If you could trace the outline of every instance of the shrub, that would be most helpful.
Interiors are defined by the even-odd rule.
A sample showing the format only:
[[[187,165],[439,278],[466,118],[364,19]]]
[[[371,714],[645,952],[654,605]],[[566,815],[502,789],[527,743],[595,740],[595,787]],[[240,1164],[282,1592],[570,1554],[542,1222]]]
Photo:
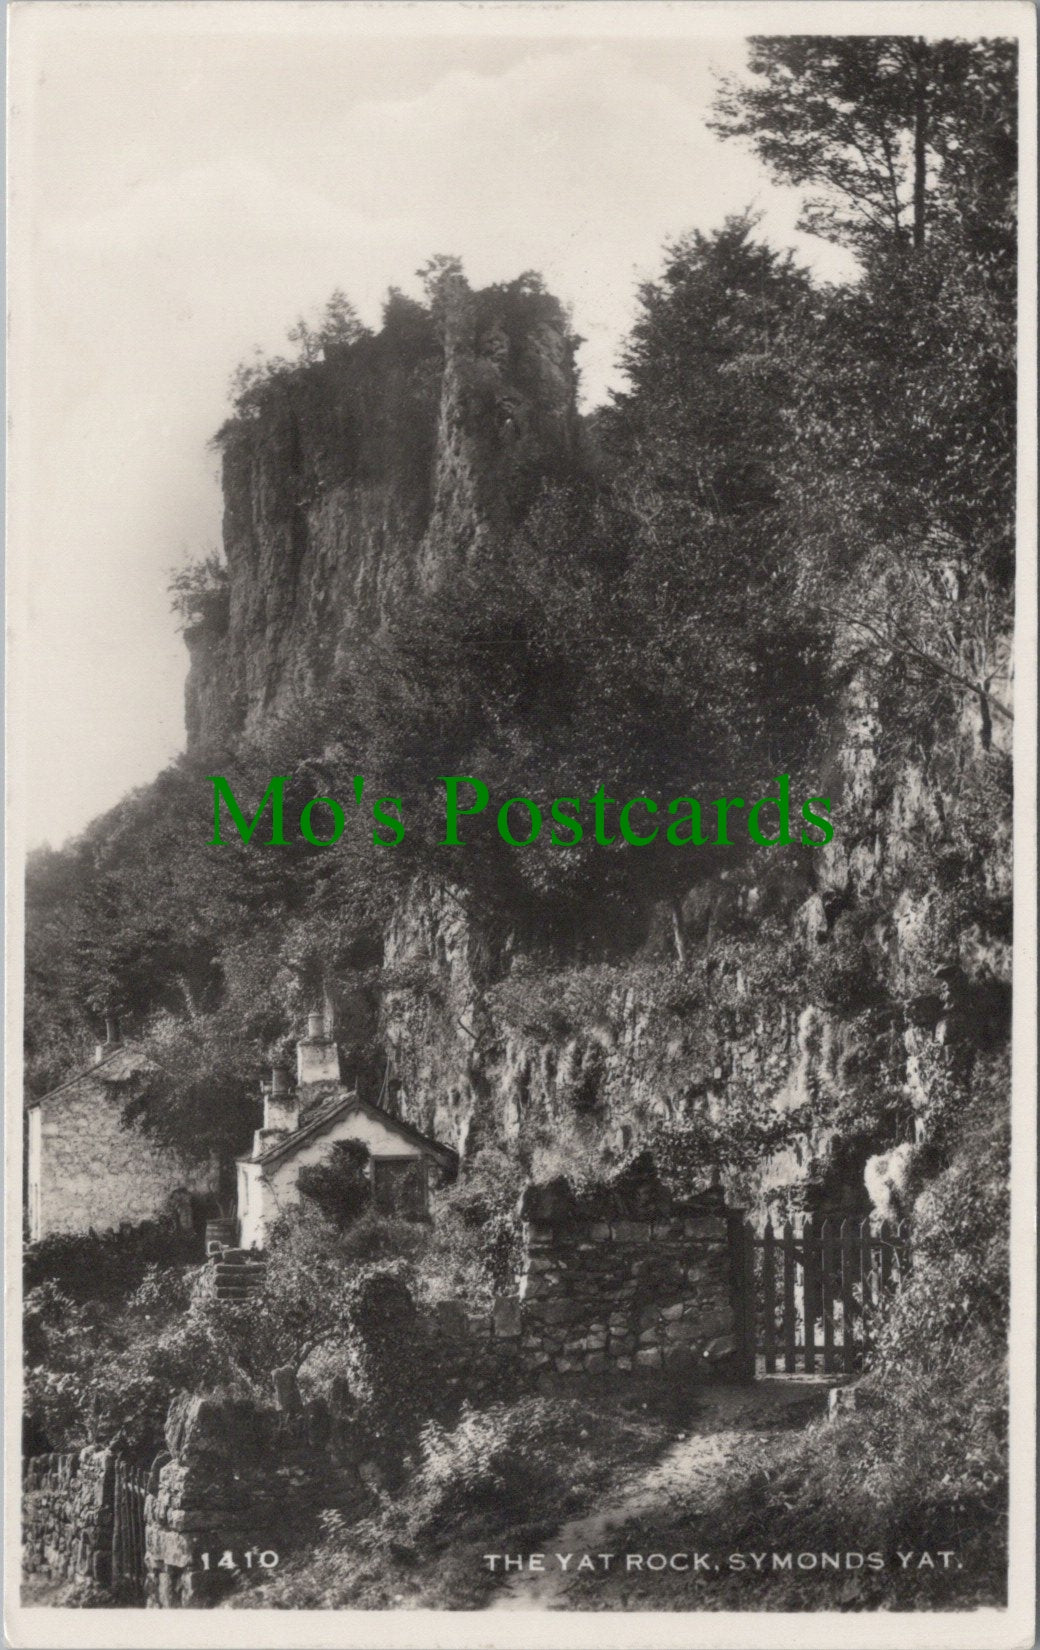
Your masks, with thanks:
[[[525,1177],[521,1165],[496,1148],[483,1148],[466,1166],[459,1180],[436,1198],[429,1247],[419,1273],[425,1296],[431,1301],[462,1297],[475,1305],[489,1305],[494,1294],[512,1288],[522,1258],[522,1238],[517,1209]]]
[[[748,1452],[742,1473],[735,1474],[711,1516],[735,1548],[782,1547],[789,1542],[803,1549],[954,1550],[962,1567],[955,1579],[916,1572],[902,1579],[893,1571],[855,1582],[844,1608],[862,1608],[902,1587],[896,1606],[952,1608],[951,1586],[975,1603],[1001,1603],[1006,1585],[1006,1447],[1008,1203],[1007,1124],[1002,1111],[996,1119],[966,1118],[963,1144],[950,1166],[923,1192],[914,1212],[912,1271],[882,1321],[872,1367],[859,1384],[859,1408],[830,1423],[820,1423],[781,1446],[765,1463]],[[774,1578],[770,1603],[783,1607],[785,1583]]]
[[[508,1503],[511,1515],[518,1519],[537,1511],[558,1481],[562,1455],[574,1444],[576,1413],[581,1406],[529,1397],[513,1404],[497,1403],[482,1411],[465,1404],[457,1424],[450,1430],[433,1421],[422,1428],[420,1461],[410,1505],[409,1526],[412,1537],[441,1533],[464,1520]]]
[[[232,1601],[246,1608],[381,1608],[402,1603],[435,1608],[471,1608],[485,1604],[493,1581],[480,1556],[491,1547],[515,1549],[549,1534],[571,1510],[586,1504],[618,1470],[661,1450],[661,1419],[646,1414],[622,1413],[613,1405],[526,1396],[509,1403],[497,1402],[483,1408],[467,1403],[451,1426],[433,1422],[422,1429],[410,1478],[382,1497],[377,1512],[349,1528],[335,1513],[324,1517],[324,1541],[260,1586],[252,1588]]]
[[[171,610],[177,615],[182,631],[189,631],[199,626],[211,625],[218,627],[226,622],[229,605],[229,591],[227,567],[217,552],[211,551],[198,560],[172,574],[168,587],[171,598]]]
[[[791,1110],[780,1114],[766,1097],[734,1082],[727,1089],[724,1109],[716,1117],[703,1105],[678,1118],[656,1120],[645,1133],[644,1146],[652,1155],[665,1184],[678,1197],[687,1197],[704,1188],[707,1172],[714,1167],[725,1168],[732,1172],[750,1171],[767,1156],[784,1145],[804,1122],[802,1115]]]
[[[28,1292],[47,1282],[73,1300],[125,1300],[144,1278],[149,1268],[183,1265],[198,1260],[203,1246],[197,1234],[172,1221],[148,1221],[110,1231],[50,1235],[25,1247],[22,1285]]]
[[[109,1442],[118,1432],[126,1447],[147,1461],[161,1445],[166,1408],[174,1392],[230,1374],[224,1348],[213,1338],[209,1324],[192,1310],[193,1288],[197,1288],[199,1271],[151,1267],[139,1287],[115,1310],[92,1301],[80,1304],[65,1295],[51,1282],[38,1286],[25,1297],[25,1411],[32,1431],[53,1449],[75,1448],[89,1442]]]
[[[345,1140],[334,1142],[319,1163],[303,1167],[298,1175],[297,1186],[301,1195],[312,1200],[323,1215],[341,1229],[349,1227],[367,1210],[371,1202],[371,1186],[369,1175],[370,1153],[362,1141]]]

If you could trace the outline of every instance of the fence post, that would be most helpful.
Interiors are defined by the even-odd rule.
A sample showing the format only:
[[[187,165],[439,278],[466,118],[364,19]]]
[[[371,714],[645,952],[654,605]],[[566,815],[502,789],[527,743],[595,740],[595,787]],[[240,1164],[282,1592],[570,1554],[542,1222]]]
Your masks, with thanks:
[[[770,1218],[767,1217],[763,1238],[763,1259],[762,1266],[764,1317],[764,1343],[765,1365],[767,1373],[776,1373],[775,1313],[775,1238]]]
[[[785,1357],[785,1372],[794,1373],[796,1369],[796,1345],[795,1274],[795,1252],[792,1226],[789,1220],[783,1225],[783,1322]]]
[[[823,1335],[824,1371],[829,1373],[835,1370],[834,1343],[834,1236],[832,1219],[826,1218],[822,1225],[821,1312],[823,1323]]]
[[[879,1233],[880,1285],[882,1294],[887,1293],[892,1283],[893,1257],[891,1243],[892,1230],[889,1222],[885,1219],[880,1226]]]
[[[733,1305],[736,1337],[738,1345],[737,1373],[740,1380],[754,1379],[755,1368],[754,1299],[754,1253],[751,1224],[745,1219],[742,1211],[731,1211],[728,1218],[731,1296]]]
[[[861,1304],[862,1342],[865,1349],[868,1340],[869,1318],[872,1308],[870,1227],[869,1220],[860,1220],[858,1227],[858,1235],[857,1239]]]
[[[856,1335],[854,1329],[855,1308],[853,1222],[847,1217],[841,1222],[841,1279],[843,1330],[842,1367],[846,1373],[854,1372],[856,1365]]]
[[[758,1300],[756,1284],[756,1236],[752,1223],[747,1220],[744,1225],[745,1292],[746,1362],[745,1371],[748,1379],[754,1381],[757,1374],[757,1314]]]
[[[818,1257],[818,1244],[814,1218],[810,1215],[805,1217],[803,1225],[803,1292],[805,1335],[804,1364],[807,1373],[815,1373],[815,1327],[817,1291],[816,1284]]]

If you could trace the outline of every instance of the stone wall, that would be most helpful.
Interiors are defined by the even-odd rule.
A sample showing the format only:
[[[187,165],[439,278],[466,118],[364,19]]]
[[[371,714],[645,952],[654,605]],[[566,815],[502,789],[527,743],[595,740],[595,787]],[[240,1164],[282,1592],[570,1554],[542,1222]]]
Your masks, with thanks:
[[[216,1160],[189,1161],[150,1138],[139,1126],[123,1126],[123,1113],[144,1063],[132,1050],[126,1049],[38,1102],[31,1127],[29,1179],[33,1240],[55,1233],[102,1231],[157,1218],[175,1191],[212,1196],[219,1186]]]
[[[31,1458],[26,1464],[23,1492],[23,1562],[26,1572],[46,1574],[56,1579],[82,1578],[107,1586],[111,1579],[114,1457],[110,1450],[86,1448],[70,1454],[49,1454]]]
[[[279,1559],[317,1533],[319,1513],[335,1508],[349,1520],[363,1514],[382,1469],[364,1444],[347,1411],[347,1399],[334,1382],[331,1398],[302,1403],[287,1371],[275,1406],[263,1406],[248,1398],[183,1396],[173,1401],[166,1424],[170,1459],[153,1473],[154,1487],[146,1503],[146,1598],[148,1605],[168,1608],[205,1606],[217,1600],[235,1578],[261,1573],[260,1553]],[[235,1568],[217,1568],[223,1554],[230,1553]]]
[[[747,1378],[741,1329],[745,1307],[730,1234],[742,1216],[727,1209],[721,1189],[711,1188],[684,1202],[672,1198],[644,1157],[612,1182],[578,1197],[565,1179],[529,1186],[521,1204],[526,1252],[517,1295],[499,1297],[491,1313],[471,1313],[462,1302],[443,1302],[435,1314],[438,1336],[465,1344],[463,1396],[533,1383],[545,1390],[593,1378],[661,1371],[681,1379]],[[320,1533],[320,1513],[336,1510],[348,1523],[363,1515],[395,1467],[393,1440],[366,1435],[344,1379],[333,1382],[329,1396],[302,1401],[291,1370],[276,1372],[274,1405],[234,1395],[180,1396],[171,1403],[166,1426],[167,1452],[153,1463],[144,1500],[144,1598],[149,1605],[168,1608],[205,1606],[218,1601],[231,1583],[271,1569]],[[24,1525],[27,1570],[111,1585],[115,1456],[109,1451],[88,1449],[71,1456],[42,1456],[27,1462]]]
[[[734,1271],[731,1228],[742,1216],[726,1209],[722,1189],[711,1188],[688,1202],[677,1202],[639,1165],[633,1176],[583,1199],[576,1198],[564,1179],[528,1188],[522,1205],[526,1253],[519,1293],[520,1352],[523,1363],[547,1385],[568,1377],[671,1368],[694,1378],[744,1378],[749,1375],[740,1334],[743,1306],[740,1279]]]
[[[369,1508],[384,1469],[351,1417],[345,1384],[334,1382],[330,1398],[302,1402],[289,1371],[277,1376],[278,1403],[266,1406],[249,1398],[181,1396],[171,1404],[166,1427],[168,1450],[153,1464],[144,1501],[144,1598],[147,1605],[163,1607],[203,1606],[217,1601],[237,1577],[266,1573],[259,1556],[275,1554],[278,1562],[317,1533],[319,1513],[334,1509],[353,1520]],[[113,1586],[116,1456],[112,1450],[87,1448],[72,1454],[38,1456],[26,1462],[23,1501],[23,1563],[25,1571],[71,1580],[82,1578],[105,1588]],[[234,1568],[218,1567],[223,1554],[230,1552]]]

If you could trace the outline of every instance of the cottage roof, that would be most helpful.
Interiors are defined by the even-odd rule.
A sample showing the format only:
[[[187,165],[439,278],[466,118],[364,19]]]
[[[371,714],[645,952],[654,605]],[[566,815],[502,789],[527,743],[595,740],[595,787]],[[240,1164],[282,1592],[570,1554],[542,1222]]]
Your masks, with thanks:
[[[33,1110],[45,1101],[61,1094],[88,1079],[114,1084],[126,1082],[145,1071],[158,1069],[153,1061],[140,1050],[126,1044],[120,1044],[102,1059],[71,1075],[58,1085],[41,1096],[32,1097],[27,1101],[26,1110]]]
[[[457,1152],[426,1135],[403,1120],[389,1113],[375,1103],[364,1099],[352,1091],[335,1095],[306,1117],[300,1127],[260,1152],[241,1157],[236,1161],[255,1163],[266,1166],[291,1157],[304,1145],[314,1140],[334,1124],[354,1111],[359,1111],[376,1120],[390,1131],[427,1152],[447,1168],[457,1164]]]

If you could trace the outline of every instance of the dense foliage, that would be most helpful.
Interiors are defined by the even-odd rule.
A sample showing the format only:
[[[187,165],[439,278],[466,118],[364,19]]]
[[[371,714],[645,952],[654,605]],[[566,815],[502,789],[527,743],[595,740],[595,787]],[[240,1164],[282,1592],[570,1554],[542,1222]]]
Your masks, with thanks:
[[[370,1154],[363,1142],[347,1140],[333,1143],[318,1163],[303,1166],[296,1180],[299,1194],[314,1203],[322,1214],[335,1225],[345,1228],[353,1224],[371,1205],[371,1185],[369,1175]]]
[[[125,1448],[149,1462],[161,1447],[166,1411],[175,1393],[237,1388],[270,1403],[274,1371],[289,1369],[308,1387],[325,1390],[336,1375],[347,1380],[356,1416],[374,1450],[398,1462],[426,1418],[455,1414],[465,1391],[476,1390],[464,1339],[443,1331],[436,1308],[447,1299],[490,1302],[489,1266],[464,1248],[449,1219],[442,1232],[365,1213],[348,1225],[324,1215],[309,1197],[273,1233],[263,1285],[245,1302],[217,1300],[210,1265],[185,1265],[171,1240],[161,1261],[139,1267],[120,1289],[109,1275],[88,1288],[81,1274],[99,1252],[93,1237],[69,1238],[58,1255],[53,1242],[48,1252],[61,1263],[55,1275],[35,1283],[38,1268],[28,1277],[25,1304],[26,1415],[32,1449],[68,1449],[119,1435]]]

